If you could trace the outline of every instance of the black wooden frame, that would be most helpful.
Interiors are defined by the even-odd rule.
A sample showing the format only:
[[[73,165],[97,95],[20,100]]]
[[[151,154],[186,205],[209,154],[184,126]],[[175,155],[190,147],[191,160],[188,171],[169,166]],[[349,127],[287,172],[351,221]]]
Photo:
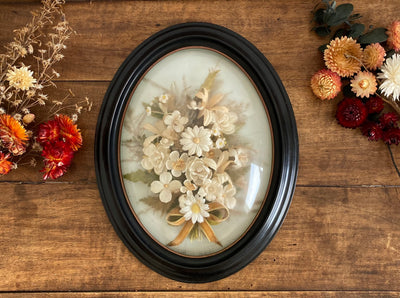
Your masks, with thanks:
[[[290,101],[282,84],[274,69],[261,52],[253,45],[241,36],[224,27],[207,23],[183,23],[165,29],[153,35],[137,47],[123,63],[115,75],[104,98],[97,124],[95,144],[95,161],[97,181],[103,203],[110,220],[119,236],[132,253],[142,262],[155,271],[172,279],[185,282],[208,282],[223,278],[236,272],[251,262],[263,251],[279,229],[287,212],[294,192],[298,167],[298,140],[296,124]],[[169,53],[185,47],[204,47],[213,49],[229,57],[244,69],[253,81],[265,103],[269,114],[272,128],[274,160],[270,187],[264,204],[257,217],[245,235],[231,247],[211,256],[196,258],[185,257],[175,253],[158,244],[143,230],[132,212],[124,193],[120,175],[118,157],[120,144],[119,137],[125,109],[133,90],[147,70],[157,61]]]

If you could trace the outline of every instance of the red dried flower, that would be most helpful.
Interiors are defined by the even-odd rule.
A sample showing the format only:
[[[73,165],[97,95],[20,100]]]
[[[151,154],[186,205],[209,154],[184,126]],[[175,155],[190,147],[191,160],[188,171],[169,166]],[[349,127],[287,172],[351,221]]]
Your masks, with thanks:
[[[367,136],[370,141],[377,141],[382,138],[383,132],[383,131],[380,125],[377,123],[369,121],[367,121],[361,126],[361,130],[363,135]]]
[[[66,142],[71,147],[73,151],[77,151],[82,145],[82,137],[80,131],[77,126],[72,120],[72,119],[65,115],[60,115],[55,117],[55,120],[58,121],[60,128],[60,134],[64,142]]]
[[[44,163],[45,165],[41,172],[44,172],[43,180],[49,178],[55,179],[63,175],[71,164],[74,154],[72,148],[67,144],[62,141],[59,141],[53,144],[49,144],[45,146],[42,152],[42,156],[44,157]]]
[[[383,129],[388,129],[393,127],[397,127],[397,121],[399,120],[399,116],[396,113],[392,112],[387,112],[389,113],[384,113],[379,119],[379,123],[380,123]]]
[[[12,166],[12,162],[11,162],[7,159],[11,156],[8,154],[3,154],[1,151],[0,153],[0,175],[5,175],[11,170]]]
[[[398,145],[400,141],[400,128],[394,127],[393,127],[383,132],[383,140],[386,144],[391,145],[393,144]]]
[[[376,113],[380,113],[384,108],[384,104],[383,100],[379,97],[375,96],[376,97],[372,97],[366,102],[366,106],[369,114]]]
[[[366,119],[368,114],[367,109],[364,104],[360,99],[356,98],[344,98],[338,105],[336,116],[337,120],[338,120],[339,124],[347,128],[355,128],[361,125]]]
[[[74,123],[68,116],[64,115],[56,115],[54,120],[50,120],[45,123],[41,124],[39,129],[37,141],[42,145],[53,143],[59,141],[63,141],[71,147],[73,151],[77,151],[82,145],[82,137],[80,131]]]
[[[41,145],[43,145],[56,142],[60,139],[60,127],[58,121],[54,120],[50,120],[46,122],[41,124],[40,124],[38,133],[37,140]]]

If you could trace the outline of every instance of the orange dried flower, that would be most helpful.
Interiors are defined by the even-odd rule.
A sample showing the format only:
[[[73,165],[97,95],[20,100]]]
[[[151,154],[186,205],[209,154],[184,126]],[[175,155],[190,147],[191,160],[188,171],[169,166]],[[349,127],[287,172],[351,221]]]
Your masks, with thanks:
[[[311,87],[314,94],[319,98],[323,100],[329,100],[334,98],[340,92],[341,88],[341,80],[338,74],[326,69],[322,69],[314,74],[311,80]]]
[[[0,114],[0,141],[1,145],[14,155],[22,155],[26,150],[26,144],[29,138],[27,133],[25,129],[21,124],[21,123],[14,118],[7,114]]]
[[[361,71],[357,73],[357,74],[351,81],[352,92],[354,92],[357,96],[362,98],[364,97],[369,98],[370,95],[374,94],[377,89],[377,84],[375,76],[371,73],[367,71]]]
[[[5,175],[11,170],[12,166],[12,162],[11,162],[7,159],[11,156],[8,154],[3,154],[1,151],[0,153],[0,175]]]
[[[338,73],[342,77],[350,77],[355,73],[361,70],[362,49],[360,45],[354,39],[344,36],[345,37],[338,38],[338,37],[331,41],[327,48],[324,52],[324,58],[327,68],[334,72]]]
[[[391,24],[386,32],[386,33],[388,36],[387,42],[388,46],[396,51],[400,51],[400,21],[396,20]]]
[[[385,49],[378,43],[368,45],[365,49],[364,48],[362,60],[364,65],[370,70],[375,70],[383,65],[383,62],[386,55]]]

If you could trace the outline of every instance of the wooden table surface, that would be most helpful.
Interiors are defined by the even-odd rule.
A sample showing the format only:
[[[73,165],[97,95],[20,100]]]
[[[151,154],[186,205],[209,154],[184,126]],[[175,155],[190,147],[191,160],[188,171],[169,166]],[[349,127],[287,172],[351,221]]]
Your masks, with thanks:
[[[17,297],[30,293],[34,297],[137,297],[141,296],[220,297],[229,294],[235,297],[254,297],[265,294],[275,297],[298,295],[331,297],[400,296],[400,181],[391,162],[388,151],[383,143],[370,143],[358,130],[344,129],[337,124],[334,115],[337,102],[323,102],[315,99],[309,87],[310,76],[324,66],[317,46],[325,42],[311,31],[311,12],[317,1],[288,0],[284,1],[190,1],[81,1],[66,2],[65,12],[70,23],[78,34],[71,39],[65,52],[66,57],[57,68],[61,74],[58,90],[72,89],[79,96],[87,96],[94,101],[93,112],[80,119],[79,124],[83,131],[84,147],[79,151],[69,172],[59,180],[43,182],[37,168],[21,168],[0,179],[0,297]],[[289,212],[280,230],[270,244],[258,258],[236,274],[219,281],[205,284],[188,284],[172,281],[152,271],[138,261],[120,241],[108,219],[99,196],[94,169],[94,136],[98,112],[106,90],[117,68],[137,45],[152,34],[168,26],[187,21],[207,21],[225,26],[244,36],[264,53],[279,74],[291,100],[297,121],[300,146],[300,160],[297,186]],[[5,45],[12,37],[12,30],[22,26],[30,19],[29,11],[39,6],[38,1],[0,1],[0,45]],[[400,16],[398,0],[366,1],[352,1],[356,12],[363,14],[363,23],[384,26]],[[396,161],[400,164],[400,148],[393,146]]]

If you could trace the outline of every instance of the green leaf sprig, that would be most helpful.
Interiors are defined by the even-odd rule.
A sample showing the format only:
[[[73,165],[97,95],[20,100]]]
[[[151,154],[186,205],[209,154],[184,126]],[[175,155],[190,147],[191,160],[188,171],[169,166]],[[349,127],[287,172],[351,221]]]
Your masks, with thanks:
[[[347,36],[357,40],[361,45],[375,43],[380,43],[386,41],[388,37],[385,32],[386,32],[386,28],[374,28],[369,25],[367,32],[363,33],[367,27],[363,24],[353,22],[363,17],[357,13],[353,14],[353,5],[349,3],[345,3],[338,6],[335,0],[322,0],[321,3],[316,6],[313,11],[314,16],[313,20],[317,25],[311,29],[320,36],[323,37],[331,35],[331,40],[337,37]],[[327,43],[318,48],[322,51],[325,50]]]

